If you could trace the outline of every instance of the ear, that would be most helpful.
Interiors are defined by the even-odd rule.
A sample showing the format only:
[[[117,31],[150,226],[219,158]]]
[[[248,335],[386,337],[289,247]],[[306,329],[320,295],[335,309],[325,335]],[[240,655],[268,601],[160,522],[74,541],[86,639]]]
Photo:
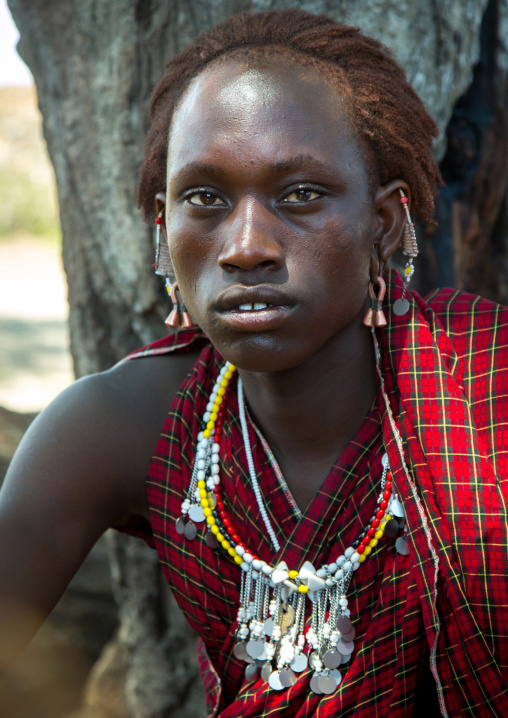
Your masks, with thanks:
[[[156,211],[157,217],[162,211],[163,217],[165,213],[166,201],[166,196],[164,192],[158,192],[155,199]],[[164,221],[161,226],[162,231],[165,238],[167,242],[166,222]]]
[[[400,201],[400,188],[407,197],[409,208],[411,203],[411,196],[410,189],[406,182],[396,179],[378,189],[375,196],[375,228],[373,238],[373,243],[377,249],[377,253],[380,263],[384,265],[392,254],[397,250],[402,240],[406,217],[404,209]]]

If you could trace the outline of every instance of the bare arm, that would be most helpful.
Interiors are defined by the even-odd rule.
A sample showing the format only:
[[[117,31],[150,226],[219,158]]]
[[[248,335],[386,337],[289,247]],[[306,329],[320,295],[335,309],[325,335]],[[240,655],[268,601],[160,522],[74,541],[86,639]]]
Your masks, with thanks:
[[[108,372],[81,379],[65,391],[35,420],[22,441],[10,467],[0,494],[0,668],[6,667],[26,644],[57,602],[67,585],[98,538],[110,526],[130,525],[148,517],[144,483],[145,473],[173,397],[195,358],[192,354],[137,360],[119,365]]]

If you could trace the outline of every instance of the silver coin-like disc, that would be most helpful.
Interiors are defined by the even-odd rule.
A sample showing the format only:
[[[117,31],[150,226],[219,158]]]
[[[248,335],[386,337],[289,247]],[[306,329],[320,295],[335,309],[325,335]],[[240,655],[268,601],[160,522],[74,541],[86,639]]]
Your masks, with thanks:
[[[183,534],[185,529],[186,519],[182,516],[176,520],[175,525],[176,531],[179,535]]]
[[[337,618],[337,630],[343,633],[349,633],[353,627],[353,625],[349,617],[342,615]]]
[[[307,657],[304,653],[299,653],[290,664],[291,669],[297,673],[303,672],[307,668],[308,662]]]
[[[310,682],[310,688],[313,693],[320,695],[322,694],[322,691],[319,684],[320,680],[320,675],[316,673],[315,673],[312,678]]]
[[[384,453],[381,460],[382,461],[382,465],[384,468],[388,467],[388,457],[387,453]]]
[[[233,651],[235,657],[240,660],[251,662],[253,660],[249,656],[246,651],[245,642],[239,642],[235,644]]]
[[[342,633],[342,640],[347,643],[348,642],[354,641],[354,640],[356,636],[356,632],[354,628],[349,632],[347,633]]]
[[[337,684],[334,678],[330,675],[324,675],[319,678],[318,684],[320,689],[323,694],[329,695],[333,693],[337,688]]]
[[[197,529],[195,525],[192,521],[188,521],[185,526],[184,533],[185,537],[189,540],[194,540],[197,534]]]
[[[308,663],[311,669],[316,670],[317,670],[317,666],[315,664],[316,660],[322,661],[320,656],[317,652],[313,652],[309,654]]]
[[[217,549],[219,544],[218,543],[217,537],[211,531],[207,531],[205,537],[206,544],[213,550]]]
[[[354,650],[354,642],[352,641],[347,642],[340,639],[337,643],[337,650],[343,655],[350,655]]]
[[[246,667],[245,672],[245,677],[248,682],[252,681],[256,679],[257,679],[259,672],[259,667],[255,664],[251,664]]]
[[[267,683],[273,670],[271,663],[267,660],[263,665],[261,669],[261,678]]]
[[[351,654],[347,654],[349,655],[343,655],[342,660],[342,664],[344,664],[348,663],[351,657]]]
[[[325,667],[329,669],[334,669],[341,665],[342,661],[342,655],[336,650],[332,649],[326,651],[323,656],[322,660]],[[327,693],[324,689],[322,693]]]
[[[277,690],[283,690],[284,686],[281,684],[279,676],[279,671],[273,671],[270,675],[268,681],[269,684],[272,689]]]
[[[342,675],[339,670],[335,669],[330,671],[330,677],[331,675],[334,679],[336,683],[337,687],[339,686],[342,681]]]
[[[410,305],[407,299],[398,298],[394,303],[392,308],[395,315],[400,316],[404,315],[408,312]]]
[[[295,673],[291,669],[287,667],[282,668],[279,674],[279,680],[283,687],[288,688],[294,685],[297,679]]]
[[[262,640],[258,640],[252,639],[247,642],[246,647],[247,654],[252,658],[256,659],[262,657],[265,652],[265,642]]]
[[[203,508],[199,504],[194,504],[190,507],[188,515],[190,519],[196,523],[199,523],[205,520],[205,516]]]
[[[273,631],[274,626],[274,622],[272,618],[270,618],[265,621],[263,630],[266,636],[271,636]]]
[[[390,519],[385,525],[384,533],[388,538],[392,538],[396,536],[400,529],[398,521],[394,519]]]
[[[404,509],[402,504],[398,499],[394,499],[390,504],[389,508],[391,513],[397,518],[404,518]]]
[[[212,491],[207,492],[208,506],[213,511],[216,507],[217,503],[217,499],[215,493]]]
[[[395,547],[398,553],[402,555],[409,555],[410,552],[409,547],[407,542],[403,537],[399,537],[395,543]]]

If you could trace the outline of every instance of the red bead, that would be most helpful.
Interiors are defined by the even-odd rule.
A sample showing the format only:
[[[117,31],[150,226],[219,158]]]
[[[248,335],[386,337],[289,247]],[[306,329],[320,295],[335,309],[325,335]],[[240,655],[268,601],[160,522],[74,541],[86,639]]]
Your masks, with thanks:
[[[377,528],[380,524],[381,523],[380,519],[377,518],[372,521],[372,526],[373,528]]]
[[[372,538],[375,536],[375,529],[371,528],[370,528],[367,533],[367,537]]]
[[[226,517],[224,518],[223,519],[223,523],[225,527],[229,529],[231,528],[231,524],[230,520]]]
[[[400,198],[400,202],[403,204],[407,204],[408,202],[408,198],[404,196],[401,196]]]
[[[362,554],[363,553],[365,549],[365,545],[363,543],[359,546],[358,546],[356,550],[358,554]]]
[[[222,508],[220,511],[219,509],[219,514],[220,518],[224,520],[226,518],[226,514],[224,510]]]
[[[391,481],[387,481],[385,485],[385,490],[389,491],[390,490],[391,490],[392,485],[392,481],[390,480]]]
[[[157,225],[162,225],[163,223],[163,218],[158,216],[155,221]]]
[[[384,510],[386,510],[386,509],[388,505],[388,501],[384,500],[380,503],[380,508]]]
[[[234,533],[231,538],[237,545],[240,543],[240,539],[238,535],[235,533]]]
[[[383,494],[383,498],[384,500],[388,500],[389,499],[391,495],[391,491],[387,490],[385,490]]]
[[[376,518],[382,519],[384,515],[384,510],[380,509],[381,510],[378,510],[376,514]]]

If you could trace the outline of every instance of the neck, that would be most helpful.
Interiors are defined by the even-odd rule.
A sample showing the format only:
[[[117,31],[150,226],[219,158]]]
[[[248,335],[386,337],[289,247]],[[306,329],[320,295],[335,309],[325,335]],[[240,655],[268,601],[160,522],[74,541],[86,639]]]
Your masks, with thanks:
[[[375,363],[372,338],[364,326],[352,327],[347,335],[335,337],[310,359],[297,367],[274,373],[255,373],[240,371],[249,410],[274,452],[297,503],[303,507],[311,500],[338,457],[354,437],[369,411],[376,394]]]

